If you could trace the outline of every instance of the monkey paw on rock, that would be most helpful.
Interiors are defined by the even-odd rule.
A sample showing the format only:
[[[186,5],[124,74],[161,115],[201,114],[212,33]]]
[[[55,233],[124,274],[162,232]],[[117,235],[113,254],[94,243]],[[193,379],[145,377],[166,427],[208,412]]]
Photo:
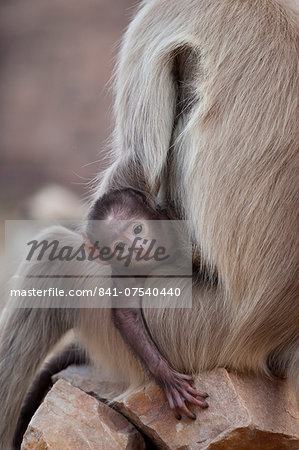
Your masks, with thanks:
[[[155,375],[155,379],[164,392],[170,407],[174,412],[176,419],[181,420],[183,414],[193,420],[196,420],[196,415],[189,409],[187,405],[192,404],[205,409],[209,406],[207,402],[202,400],[199,400],[195,397],[200,397],[204,399],[210,396],[206,392],[202,392],[192,387],[191,383],[194,381],[193,376],[182,374],[172,369],[166,364],[161,364],[157,369]]]

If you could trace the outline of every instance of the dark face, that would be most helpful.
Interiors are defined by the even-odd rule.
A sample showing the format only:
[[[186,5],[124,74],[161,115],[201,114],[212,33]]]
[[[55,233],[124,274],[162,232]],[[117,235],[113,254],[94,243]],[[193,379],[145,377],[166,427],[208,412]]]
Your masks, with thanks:
[[[133,220],[122,222],[116,222],[114,227],[111,231],[110,235],[111,249],[123,250],[124,252],[136,242],[137,237],[138,247],[140,249],[146,246],[145,240],[149,241],[152,237],[152,233],[150,233],[150,228],[149,223],[144,219],[133,219]]]
[[[92,221],[101,221],[99,222],[89,222],[89,236],[92,243],[98,242],[99,247],[108,247],[114,256],[105,262],[115,267],[119,265],[124,265],[123,261],[125,257],[131,255],[130,260],[130,267],[136,269],[146,267],[146,270],[157,266],[158,258],[142,258],[147,254],[153,255],[157,248],[164,248],[166,253],[171,254],[174,238],[166,225],[168,218],[165,214],[159,212],[149,206],[142,195],[129,189],[124,191],[114,192],[106,195],[95,204],[89,218]],[[122,258],[120,261],[119,254]]]
[[[155,258],[148,260],[142,258],[146,255],[154,255],[158,248],[165,248],[165,254],[171,254],[174,241],[168,229],[165,225],[164,221],[153,220],[141,218],[134,218],[134,219],[123,221],[107,221],[106,236],[107,241],[112,252],[115,252],[115,257],[111,261],[111,265],[115,266],[124,263],[116,258],[119,255],[125,257],[132,253],[130,267],[135,269],[143,267],[150,269],[155,267],[160,263]]]

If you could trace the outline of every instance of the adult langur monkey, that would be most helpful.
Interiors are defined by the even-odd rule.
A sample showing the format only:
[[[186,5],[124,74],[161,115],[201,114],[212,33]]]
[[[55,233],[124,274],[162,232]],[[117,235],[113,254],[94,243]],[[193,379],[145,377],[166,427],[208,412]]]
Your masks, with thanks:
[[[104,175],[100,175],[94,193],[94,200],[113,189],[132,187],[150,195],[163,197],[169,217],[189,219],[189,234],[194,244],[194,260],[199,252],[206,269],[212,274],[217,271],[217,284],[208,287],[203,283],[193,288],[193,309],[144,309],[144,316],[149,330],[161,353],[176,371],[194,373],[220,366],[258,374],[269,374],[268,363],[280,373],[287,373],[299,389],[298,315],[296,260],[296,187],[295,166],[298,144],[298,18],[294,3],[281,0],[184,0],[150,0],[142,3],[124,38],[116,73],[115,126],[113,144],[113,163]],[[3,311],[1,322],[0,403],[1,407],[0,440],[3,450],[8,448],[25,392],[42,360],[68,328],[77,327],[83,345],[88,349],[93,359],[110,369],[111,374],[122,373],[131,388],[146,381],[146,375],[113,324],[110,309],[82,310],[64,310],[14,309],[8,307]],[[54,236],[71,242],[82,237],[61,227],[48,231],[48,239]]]

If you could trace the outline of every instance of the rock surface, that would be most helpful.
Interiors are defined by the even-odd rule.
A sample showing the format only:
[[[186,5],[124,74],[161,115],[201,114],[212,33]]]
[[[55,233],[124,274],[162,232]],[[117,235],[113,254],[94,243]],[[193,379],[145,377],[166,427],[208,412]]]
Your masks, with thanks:
[[[75,450],[89,449],[94,450],[118,450],[122,449],[133,450],[142,450],[146,448],[142,435],[123,416],[108,406],[60,379],[54,386],[46,397],[43,403],[34,416],[23,439],[22,450],[36,449]]]
[[[111,381],[106,373],[100,368],[90,366],[82,365],[80,366],[72,365],[51,377],[54,384],[61,379],[67,382],[91,395],[104,400],[110,400],[118,395],[125,390],[125,385],[120,381]]]
[[[224,369],[218,369],[197,377],[195,385],[201,390],[207,391],[210,395],[209,402],[210,407],[206,410],[196,409],[197,418],[194,422],[184,417],[179,423],[171,413],[160,389],[153,383],[127,397],[121,402],[116,403],[115,407],[142,431],[152,443],[161,449],[197,450],[201,449],[234,450],[268,450],[299,449],[299,415],[294,394],[290,385],[286,380],[264,380],[247,376],[239,376],[228,372]],[[102,396],[101,390],[104,386],[100,382],[94,369],[71,367],[57,375],[55,379],[64,378],[91,393]]]
[[[230,374],[225,369],[219,369],[197,377],[196,386],[210,394],[208,410],[196,410],[197,418],[194,422],[184,418],[178,423],[173,417],[165,402],[161,392],[155,385],[151,385],[127,398],[121,403],[117,403],[117,408],[142,430],[154,442],[162,449],[222,449],[237,450],[244,449],[266,450],[299,449],[299,417],[293,393],[288,383],[279,380],[272,382],[249,377],[242,377]]]

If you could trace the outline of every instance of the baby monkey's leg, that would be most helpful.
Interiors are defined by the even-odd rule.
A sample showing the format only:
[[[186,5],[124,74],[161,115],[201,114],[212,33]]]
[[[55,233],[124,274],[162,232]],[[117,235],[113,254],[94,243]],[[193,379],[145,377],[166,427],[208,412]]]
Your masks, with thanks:
[[[112,309],[114,323],[119,330],[125,340],[152,375],[157,383],[163,390],[168,401],[170,407],[174,412],[176,418],[181,420],[181,413],[194,420],[196,419],[196,415],[187,408],[186,402],[203,408],[207,408],[209,404],[205,401],[199,400],[196,397],[208,398],[208,394],[197,390],[190,385],[193,380],[192,376],[182,374],[171,368],[167,361],[163,358],[151,337],[144,320],[140,306],[140,296],[133,296],[129,298],[122,294],[118,296],[118,301],[123,302],[131,307],[119,308]],[[141,279],[127,278],[118,279],[114,278],[114,286],[118,292],[124,292],[124,289],[130,287],[141,287]]]

